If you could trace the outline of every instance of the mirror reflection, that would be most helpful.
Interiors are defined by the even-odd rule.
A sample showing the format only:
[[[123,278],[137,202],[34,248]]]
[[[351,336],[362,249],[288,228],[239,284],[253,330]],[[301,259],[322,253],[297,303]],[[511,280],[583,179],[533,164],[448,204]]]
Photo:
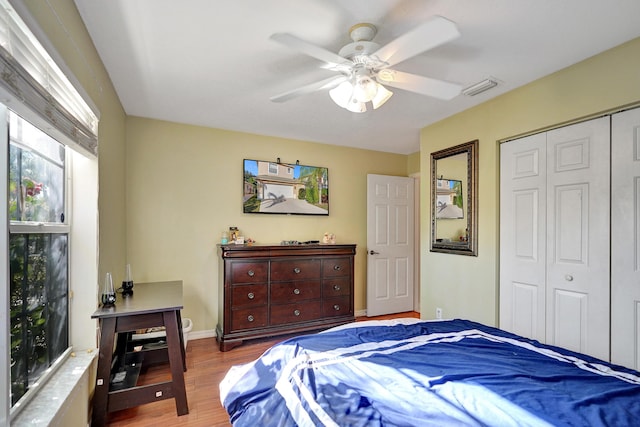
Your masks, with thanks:
[[[477,150],[477,140],[436,152],[431,154],[432,166],[432,231],[431,252],[443,252],[477,256],[477,238],[475,200],[477,184],[476,172]]]

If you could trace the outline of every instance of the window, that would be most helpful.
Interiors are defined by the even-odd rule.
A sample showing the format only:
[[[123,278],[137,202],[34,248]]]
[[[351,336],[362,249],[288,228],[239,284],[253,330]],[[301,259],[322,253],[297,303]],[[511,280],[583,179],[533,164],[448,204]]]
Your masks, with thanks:
[[[36,393],[35,381],[43,385],[56,366],[60,366],[71,351],[70,344],[85,349],[95,346],[94,325],[90,322],[69,322],[74,314],[86,319],[86,306],[95,300],[95,289],[85,284],[97,279],[98,137],[99,112],[64,62],[24,2],[0,0],[0,100],[0,174],[5,180],[0,192],[5,208],[0,210],[0,244],[6,255],[0,261],[0,276],[4,277],[5,290],[0,293],[0,347],[10,350],[0,353],[0,382],[2,401],[0,405],[0,425],[7,425]],[[71,198],[66,188],[73,188],[76,199]],[[6,105],[10,105],[16,116],[10,117]],[[54,23],[64,30],[64,20]],[[70,210],[75,220],[70,227]]]
[[[269,169],[268,167],[269,174],[272,174],[277,175],[278,173],[278,164],[274,163],[269,163]]]
[[[11,395],[12,406],[27,393],[30,388],[41,376],[69,347],[68,252],[68,239],[69,227],[65,212],[65,190],[66,150],[64,146],[15,114],[9,112],[9,143],[8,180],[9,248]]]

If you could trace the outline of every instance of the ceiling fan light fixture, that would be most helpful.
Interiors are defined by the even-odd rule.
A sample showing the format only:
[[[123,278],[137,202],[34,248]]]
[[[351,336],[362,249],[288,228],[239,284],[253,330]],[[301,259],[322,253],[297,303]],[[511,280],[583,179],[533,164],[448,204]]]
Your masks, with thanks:
[[[363,103],[371,101],[377,94],[379,85],[368,75],[358,75],[353,86],[353,97],[359,102]]]
[[[353,87],[350,81],[345,81],[340,84],[334,88],[329,91],[330,96],[333,101],[339,106],[343,108],[347,108],[348,107],[353,96]]]
[[[394,93],[387,89],[383,86],[379,84],[378,83],[378,88],[376,96],[372,99],[372,104],[374,109],[376,109],[383,105],[393,94]]]
[[[349,111],[356,113],[362,113],[367,111],[366,104],[363,102],[358,102],[357,100],[353,99],[353,100],[349,102],[346,108]]]

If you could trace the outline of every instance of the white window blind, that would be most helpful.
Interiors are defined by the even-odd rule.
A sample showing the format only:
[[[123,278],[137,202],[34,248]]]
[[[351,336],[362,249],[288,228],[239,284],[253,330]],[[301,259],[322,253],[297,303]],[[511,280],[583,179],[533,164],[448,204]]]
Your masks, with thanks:
[[[98,117],[85,101],[11,6],[6,0],[0,0],[0,90],[22,102],[31,110],[85,151],[93,155],[97,155],[98,137]]]

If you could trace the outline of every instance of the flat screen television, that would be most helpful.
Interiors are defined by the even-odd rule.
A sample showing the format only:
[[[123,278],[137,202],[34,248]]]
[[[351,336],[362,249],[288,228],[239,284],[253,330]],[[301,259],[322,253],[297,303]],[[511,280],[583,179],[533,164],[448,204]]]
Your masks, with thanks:
[[[324,167],[302,165],[247,159],[243,159],[243,213],[312,215],[329,215],[329,190],[328,169]]]

